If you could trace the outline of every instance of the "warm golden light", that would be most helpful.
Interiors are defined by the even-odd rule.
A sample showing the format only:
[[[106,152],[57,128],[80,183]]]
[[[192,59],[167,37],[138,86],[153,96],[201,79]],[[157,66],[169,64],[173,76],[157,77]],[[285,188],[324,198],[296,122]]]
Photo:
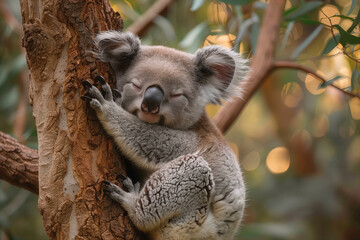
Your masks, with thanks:
[[[282,89],[281,96],[285,106],[292,108],[298,106],[299,102],[302,100],[303,96],[303,91],[299,84],[292,82],[294,83],[290,83],[290,82],[284,85]]]
[[[321,81],[313,76],[314,75],[308,74],[307,75],[305,79],[305,85],[307,90],[314,95],[318,95],[324,92],[326,90],[323,88],[319,88]]]
[[[360,99],[353,97],[355,98],[352,98],[349,102],[350,109],[351,115],[354,120],[360,120]]]
[[[226,23],[228,19],[228,15],[226,5],[223,3],[218,2],[220,3],[211,2],[208,7],[207,11],[208,19],[211,24],[217,24],[219,23],[224,24]]]
[[[280,174],[285,172],[289,169],[290,165],[290,155],[288,150],[284,147],[276,147],[269,153],[266,160],[266,164],[268,168],[272,173],[276,174]]]
[[[321,23],[328,25],[332,25],[339,24],[341,19],[340,17],[332,17],[335,15],[339,15],[340,13],[340,12],[336,6],[329,4],[327,4],[321,8],[321,11],[319,11],[319,15],[318,18]],[[330,22],[331,20],[331,24]]]
[[[329,129],[329,120],[327,115],[324,114],[314,120],[313,127],[313,136],[319,138],[325,136]]]
[[[209,35],[206,39],[204,43],[204,46],[214,45],[218,45],[229,48],[231,49],[233,45],[233,41],[235,41],[236,36],[235,36],[231,34],[225,34],[223,35]]]
[[[245,158],[241,161],[241,165],[244,170],[248,171],[252,171],[256,169],[259,166],[260,162],[260,155],[259,153],[255,151],[252,151],[248,154],[247,154]]]

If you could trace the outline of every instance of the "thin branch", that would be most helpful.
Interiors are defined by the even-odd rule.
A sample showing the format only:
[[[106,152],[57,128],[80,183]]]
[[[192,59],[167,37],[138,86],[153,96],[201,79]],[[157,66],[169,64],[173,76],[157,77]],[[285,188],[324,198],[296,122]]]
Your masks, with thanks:
[[[304,72],[308,73],[312,75],[321,81],[321,82],[326,83],[327,81],[325,78],[312,69],[294,62],[282,61],[277,61],[273,63],[273,67],[272,70],[274,70],[282,68],[288,68],[293,69],[300,70]],[[344,93],[352,97],[355,97],[360,98],[360,96],[357,95],[350,92],[345,91],[342,89],[332,84],[329,84],[329,86],[331,86]]]
[[[18,186],[36,194],[38,194],[39,189],[38,186],[38,155],[37,151],[29,148],[21,144],[16,140],[10,136],[1,132],[0,133],[0,178],[14,185]]]
[[[243,99],[237,99],[231,102],[225,103],[213,119],[215,123],[222,132],[226,132],[240,113],[250,98],[257,90],[272,68],[273,65],[275,48],[279,34],[280,23],[283,13],[285,2],[285,0],[271,0],[268,5],[259,34],[257,49],[251,64],[252,70],[249,76],[249,81],[245,83],[241,86],[244,91]]]
[[[148,29],[153,23],[157,16],[162,15],[175,0],[158,0],[143,14],[140,17],[140,18],[127,28],[127,30],[139,36],[140,37],[144,35]]]

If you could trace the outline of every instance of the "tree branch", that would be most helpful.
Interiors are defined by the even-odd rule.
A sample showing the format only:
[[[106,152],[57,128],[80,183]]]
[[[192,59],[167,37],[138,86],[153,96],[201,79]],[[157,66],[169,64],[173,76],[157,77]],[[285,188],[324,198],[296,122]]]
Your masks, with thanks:
[[[37,151],[29,148],[21,144],[16,140],[10,136],[1,132],[0,133],[0,178],[12,184],[25,189],[33,193],[38,194],[38,155]]]
[[[312,75],[321,81],[321,82],[326,83],[327,81],[325,78],[312,69],[294,62],[284,61],[277,61],[273,63],[273,67],[272,70],[275,70],[281,68],[288,68],[293,69],[300,70],[304,72],[308,73]],[[360,96],[357,95],[350,92],[345,91],[342,89],[332,84],[329,84],[329,86],[331,86],[344,93],[352,97],[355,97],[360,98]]]
[[[242,89],[244,89],[244,95],[242,99],[237,99],[231,102],[228,102],[221,108],[213,119],[215,123],[222,132],[226,132],[236,119],[250,98],[256,91],[271,70],[273,65],[275,48],[279,34],[280,22],[282,16],[285,3],[285,0],[271,0],[267,8],[259,34],[256,52],[251,64],[252,70],[249,75],[249,81],[243,84]]]

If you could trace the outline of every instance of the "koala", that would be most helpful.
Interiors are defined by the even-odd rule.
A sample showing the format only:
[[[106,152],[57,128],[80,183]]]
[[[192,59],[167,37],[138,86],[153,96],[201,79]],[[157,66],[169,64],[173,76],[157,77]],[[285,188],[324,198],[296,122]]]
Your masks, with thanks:
[[[235,155],[227,145],[225,139],[206,114],[205,107],[208,103],[219,104],[223,100],[239,95],[239,82],[245,78],[249,69],[247,60],[241,58],[239,54],[219,46],[210,46],[202,48],[193,54],[161,46],[142,46],[138,37],[129,32],[106,31],[96,36],[95,40],[100,60],[110,63],[116,77],[116,89],[111,89],[103,77],[97,76],[94,80],[100,83],[101,91],[89,81],[82,81],[88,91],[82,98],[88,101],[107,133],[112,137],[122,153],[126,155],[130,162],[146,174],[146,180],[139,184],[124,176],[122,178],[125,190],[107,181],[103,181],[103,188],[115,202],[119,203],[127,212],[134,225],[151,239],[162,240],[185,240],[190,239],[199,240],[204,239],[209,240],[232,239],[242,219],[245,203],[245,187],[241,171]]]

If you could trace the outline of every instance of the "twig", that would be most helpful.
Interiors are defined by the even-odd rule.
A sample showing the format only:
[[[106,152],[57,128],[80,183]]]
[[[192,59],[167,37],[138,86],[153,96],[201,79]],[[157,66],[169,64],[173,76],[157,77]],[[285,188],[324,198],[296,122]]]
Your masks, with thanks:
[[[143,36],[150,26],[153,23],[157,16],[163,14],[168,8],[175,0],[158,0],[143,14],[142,14],[140,18],[127,28],[127,30],[139,36]]]
[[[294,62],[282,61],[277,61],[273,63],[273,67],[272,70],[274,70],[282,68],[287,68],[299,70],[306,72],[312,75],[321,81],[321,82],[326,83],[327,81],[325,78],[312,69]],[[342,92],[352,97],[355,97],[360,98],[360,96],[357,95],[350,92],[345,91],[342,89],[332,84],[329,84],[329,86],[331,86]]]

